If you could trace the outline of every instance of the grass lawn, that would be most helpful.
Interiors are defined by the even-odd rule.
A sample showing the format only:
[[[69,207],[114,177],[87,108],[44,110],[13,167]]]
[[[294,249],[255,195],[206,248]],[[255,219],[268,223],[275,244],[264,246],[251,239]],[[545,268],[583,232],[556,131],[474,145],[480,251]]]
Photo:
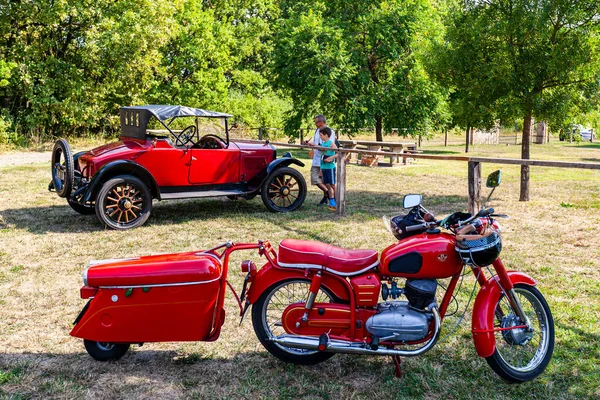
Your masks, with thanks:
[[[395,379],[390,358],[338,355],[320,365],[305,367],[283,364],[264,350],[256,339],[249,317],[239,326],[237,303],[229,293],[226,302],[227,318],[219,340],[212,343],[158,343],[134,348],[119,362],[99,363],[87,355],[80,340],[68,336],[72,322],[86,301],[79,298],[82,272],[89,260],[206,249],[231,239],[238,242],[268,239],[275,244],[285,238],[322,240],[342,247],[383,249],[396,240],[384,228],[380,216],[401,213],[401,198],[408,193],[423,193],[424,205],[440,217],[465,208],[467,199],[467,166],[466,162],[419,160],[409,167],[379,168],[348,166],[347,216],[341,218],[315,205],[320,199],[319,192],[310,187],[304,207],[290,214],[269,214],[258,197],[252,201],[206,200],[156,202],[152,215],[144,227],[123,233],[104,229],[94,216],[80,216],[64,200],[46,190],[50,177],[49,162],[0,167],[0,398],[312,398],[429,398],[578,398],[600,398],[600,171],[531,167],[531,202],[519,202],[519,167],[483,164],[483,177],[501,167],[504,179],[489,205],[512,218],[502,221],[504,250],[502,256],[507,267],[532,274],[549,303],[555,319],[556,341],[554,356],[546,372],[533,382],[517,385],[505,384],[474,351],[470,331],[470,309],[458,329],[425,356],[403,359],[404,379]],[[532,158],[600,162],[600,144],[554,143],[542,146],[532,145]],[[453,330],[468,300],[475,279],[467,275],[459,294],[459,311],[444,322],[443,337]],[[516,146],[473,146],[472,155],[519,158],[520,148]],[[237,252],[232,259],[230,281],[239,289],[243,279],[238,266],[243,259],[261,260],[255,253]],[[425,152],[462,155],[462,146],[436,147],[424,145]],[[294,155],[308,162],[306,152],[293,150]],[[307,166],[301,170],[308,179]]]

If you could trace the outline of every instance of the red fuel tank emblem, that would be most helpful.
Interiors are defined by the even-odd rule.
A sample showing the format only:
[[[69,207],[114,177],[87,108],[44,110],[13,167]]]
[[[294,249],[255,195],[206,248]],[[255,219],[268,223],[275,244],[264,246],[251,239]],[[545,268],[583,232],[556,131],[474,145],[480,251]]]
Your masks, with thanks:
[[[440,254],[439,256],[438,254],[437,260],[441,262],[445,262],[447,260],[448,256],[445,254]]]

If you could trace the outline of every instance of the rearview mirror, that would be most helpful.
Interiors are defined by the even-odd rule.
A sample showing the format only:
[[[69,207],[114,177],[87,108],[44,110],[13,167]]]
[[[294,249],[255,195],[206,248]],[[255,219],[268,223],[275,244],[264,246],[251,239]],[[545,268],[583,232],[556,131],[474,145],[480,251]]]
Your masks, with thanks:
[[[496,170],[489,175],[486,182],[486,187],[490,188],[494,188],[499,186],[501,181],[501,177],[502,175],[501,170]]]
[[[405,209],[412,208],[421,204],[422,200],[422,196],[419,194],[408,194],[410,195],[405,195],[403,201],[403,208]]]

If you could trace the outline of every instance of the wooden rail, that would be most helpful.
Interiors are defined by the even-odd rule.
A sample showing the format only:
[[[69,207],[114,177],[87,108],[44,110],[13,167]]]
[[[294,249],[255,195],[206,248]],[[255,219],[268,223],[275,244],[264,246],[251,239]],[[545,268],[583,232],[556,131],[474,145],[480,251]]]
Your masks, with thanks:
[[[346,187],[346,163],[342,161],[347,153],[356,153],[389,156],[395,156],[405,158],[459,161],[468,162],[468,190],[469,194],[468,205],[468,209],[471,214],[480,209],[481,187],[481,164],[484,163],[537,166],[546,167],[570,168],[600,170],[600,163],[533,160],[501,158],[458,156],[435,155],[399,153],[354,149],[333,149],[324,147],[252,140],[238,139],[231,139],[235,141],[264,144],[268,143],[272,145],[290,148],[298,148],[315,149],[325,151],[330,150],[338,153],[338,160],[336,194],[338,201],[337,215],[345,215]]]

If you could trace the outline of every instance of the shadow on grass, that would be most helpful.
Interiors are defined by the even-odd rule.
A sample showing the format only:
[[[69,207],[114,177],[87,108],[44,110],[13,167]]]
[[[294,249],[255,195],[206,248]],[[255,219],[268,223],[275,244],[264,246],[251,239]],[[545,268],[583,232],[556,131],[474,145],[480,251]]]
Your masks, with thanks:
[[[565,146],[566,147],[584,148],[595,149],[600,149],[600,142],[596,143],[582,144],[576,144]]]
[[[582,161],[592,162],[599,163],[600,163],[600,158],[583,158]]]
[[[146,225],[151,226],[173,225],[196,220],[213,220],[217,218],[239,218],[242,225],[245,217],[255,220],[260,219],[274,223],[314,240],[328,241],[308,229],[301,229],[293,226],[293,221],[302,220],[310,224],[326,221],[335,221],[340,219],[334,212],[316,205],[321,198],[319,192],[310,191],[303,206],[299,210],[289,213],[281,214],[268,212],[259,197],[249,201],[244,200],[232,201],[225,198],[179,200],[154,203],[152,214]],[[43,234],[48,232],[61,233],[71,233],[107,230],[95,215],[80,215],[65,204],[64,206],[30,207],[0,210],[0,229],[25,229],[32,233]],[[379,218],[385,214],[402,214],[402,194],[386,192],[347,191],[346,216],[341,219],[351,219],[358,222]],[[466,206],[467,198],[462,196],[428,196],[425,200],[425,207],[434,207],[439,214],[460,210]]]

